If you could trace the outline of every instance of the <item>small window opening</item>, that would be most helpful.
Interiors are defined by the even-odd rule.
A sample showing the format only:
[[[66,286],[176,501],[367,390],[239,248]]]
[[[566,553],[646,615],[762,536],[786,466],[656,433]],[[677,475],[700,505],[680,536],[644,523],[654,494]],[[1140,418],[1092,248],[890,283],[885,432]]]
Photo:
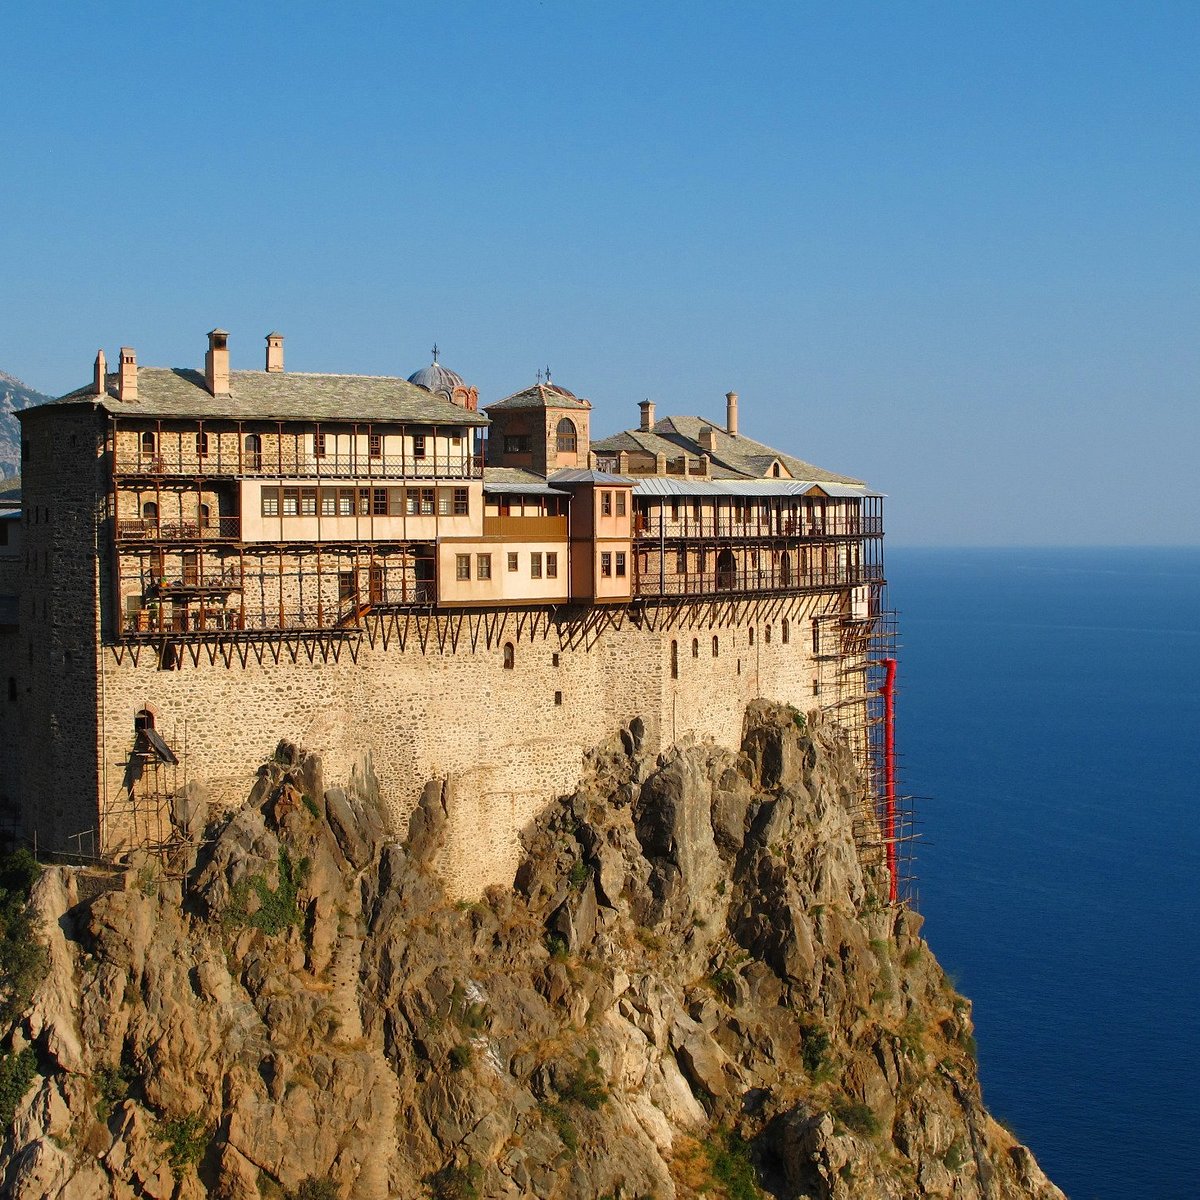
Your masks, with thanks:
[[[712,657],[715,658],[719,657],[719,636],[714,635],[712,639]]]
[[[790,627],[788,618],[783,618],[781,622],[781,640],[782,644],[788,644],[790,637]]]
[[[135,714],[134,725],[135,732],[140,732],[144,730],[155,728],[155,720],[154,715],[149,709],[142,709]]]
[[[692,643],[692,658],[699,658],[699,642],[697,638],[693,638]]]
[[[503,669],[510,670],[514,669],[515,653],[515,649],[513,643],[505,642],[503,650]]]
[[[670,660],[671,678],[678,679],[679,675],[678,652],[678,641],[672,640],[670,647]]]
[[[556,706],[561,706],[563,701],[563,693],[560,691],[556,691],[554,694],[554,702]]]
[[[750,647],[754,646],[755,642],[755,631],[754,627],[750,627],[748,634],[748,640]]]

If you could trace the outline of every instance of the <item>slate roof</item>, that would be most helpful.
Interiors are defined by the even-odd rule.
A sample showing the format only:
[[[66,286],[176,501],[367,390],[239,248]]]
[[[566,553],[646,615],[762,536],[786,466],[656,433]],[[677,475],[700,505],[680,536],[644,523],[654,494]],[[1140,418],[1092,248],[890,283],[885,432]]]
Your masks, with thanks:
[[[630,485],[636,481],[632,478],[602,471],[583,468],[562,469],[552,474],[549,478],[552,483],[567,485],[581,483],[592,483],[612,485]]]
[[[533,472],[519,468],[485,467],[483,471],[483,489],[485,493],[496,493],[538,495],[566,495],[567,493],[550,485],[544,477]]]
[[[117,400],[117,373],[108,374],[106,396],[97,397],[89,384],[47,404],[21,411],[26,413],[63,405],[95,404],[103,410],[117,415],[161,418],[323,421],[381,421],[421,424],[486,426],[488,417],[468,411],[419,386],[397,377],[254,371],[231,371],[229,395],[212,396],[206,388],[203,373],[193,369],[138,367],[138,401],[130,403]]]
[[[541,408],[552,407],[556,408],[590,410],[592,406],[588,400],[579,398],[566,389],[551,383],[544,384],[540,383],[484,407],[486,410],[501,409]]]
[[[627,430],[591,444],[591,449],[601,454],[630,453],[665,454],[669,460],[683,453],[696,458],[705,453],[710,454],[712,479],[765,478],[777,460],[795,480],[838,483],[863,486],[863,481],[818,467],[741,434],[731,436],[722,428],[699,416],[666,416],[656,422],[652,431]],[[700,442],[700,431],[706,427],[713,430],[713,451],[708,451]]]

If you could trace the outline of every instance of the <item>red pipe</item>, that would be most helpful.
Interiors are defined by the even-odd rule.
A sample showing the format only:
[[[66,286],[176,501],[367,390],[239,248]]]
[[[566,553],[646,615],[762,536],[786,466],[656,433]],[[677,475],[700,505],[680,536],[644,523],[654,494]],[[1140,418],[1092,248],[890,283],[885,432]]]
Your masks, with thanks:
[[[889,887],[889,901],[894,904],[898,898],[895,827],[896,794],[895,779],[895,698],[894,689],[896,669],[896,659],[886,657],[882,662],[886,671],[884,683],[880,690],[884,700],[884,772],[885,794],[885,841],[890,882]]]

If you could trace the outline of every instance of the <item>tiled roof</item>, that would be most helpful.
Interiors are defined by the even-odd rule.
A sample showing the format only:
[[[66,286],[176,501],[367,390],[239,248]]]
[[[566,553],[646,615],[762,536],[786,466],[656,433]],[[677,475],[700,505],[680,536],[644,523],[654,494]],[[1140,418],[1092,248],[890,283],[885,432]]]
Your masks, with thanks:
[[[90,385],[27,412],[58,405],[94,403],[115,415],[163,418],[223,418],[248,420],[359,421],[400,422],[433,425],[487,425],[486,416],[468,411],[416,385],[395,377],[251,371],[231,371],[229,395],[213,396],[207,391],[203,373],[192,369],[141,367],[137,371],[138,400],[131,403],[117,400],[117,374],[108,374],[106,396],[96,397]]]
[[[484,407],[489,411],[494,409],[543,408],[549,407],[556,408],[589,410],[591,406],[589,401],[577,397],[569,391],[554,384],[538,384]]]
[[[566,485],[578,483],[595,483],[613,485],[630,485],[636,481],[632,478],[611,473],[583,468],[557,470],[550,478],[550,482]]]
[[[777,460],[793,479],[814,482],[828,481],[852,485],[861,484],[861,480],[825,470],[740,434],[733,436],[711,422],[696,416],[667,416],[656,422],[652,431],[627,430],[592,444],[591,449],[601,454],[632,453],[666,454],[668,459],[676,458],[682,453],[698,458],[702,454],[710,454],[712,478],[741,478],[760,479],[768,475]],[[710,452],[699,440],[703,428],[712,429],[713,448]]]

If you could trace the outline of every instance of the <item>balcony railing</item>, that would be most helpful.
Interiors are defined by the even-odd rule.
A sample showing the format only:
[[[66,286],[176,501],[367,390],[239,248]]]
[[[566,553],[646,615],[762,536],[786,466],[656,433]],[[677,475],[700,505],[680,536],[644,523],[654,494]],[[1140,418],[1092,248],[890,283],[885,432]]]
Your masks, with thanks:
[[[635,595],[641,597],[668,596],[716,596],[745,593],[810,590],[858,585],[883,579],[882,564],[866,563],[804,570],[756,569],[702,572],[687,575],[667,574],[662,577],[648,572],[637,580]]]
[[[787,538],[813,540],[881,535],[883,531],[882,517],[874,515],[827,516],[822,520],[809,520],[787,516],[771,519],[757,515],[748,520],[738,521],[728,514],[682,515],[678,518],[663,518],[640,513],[635,515],[635,536],[649,540],[687,538],[691,539],[714,538],[720,539]]]
[[[210,455],[198,456],[193,453],[172,453],[169,448],[162,453],[153,454],[119,449],[114,455],[114,473],[119,476],[148,476],[289,478],[374,479],[467,479],[480,477],[482,469],[471,454],[459,452],[447,454],[369,456],[365,454],[313,456],[285,454],[281,457],[265,449],[261,452],[222,453],[219,444]]]
[[[116,523],[116,535],[119,540],[155,540],[178,541],[211,540],[235,540],[239,537],[240,521],[238,517],[222,516],[203,521],[176,520],[145,518],[117,518]]]
[[[535,540],[566,539],[568,530],[568,518],[564,515],[534,516],[484,516],[483,521],[483,536],[507,537],[516,540]]]

